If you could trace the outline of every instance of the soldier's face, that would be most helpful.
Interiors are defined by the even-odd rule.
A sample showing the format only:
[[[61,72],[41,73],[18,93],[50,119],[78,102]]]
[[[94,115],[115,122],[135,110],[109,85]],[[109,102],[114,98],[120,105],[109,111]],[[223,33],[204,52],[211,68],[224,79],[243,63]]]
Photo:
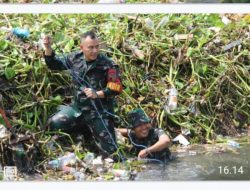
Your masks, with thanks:
[[[138,126],[134,129],[135,134],[138,139],[144,138],[148,136],[150,127],[151,127],[151,124],[149,123],[146,123],[142,124]]]
[[[98,39],[97,38],[93,39],[92,40],[89,36],[87,37],[83,40],[82,41],[80,47],[84,54],[87,61],[91,61],[96,60],[97,57],[99,53],[100,47],[100,43]]]

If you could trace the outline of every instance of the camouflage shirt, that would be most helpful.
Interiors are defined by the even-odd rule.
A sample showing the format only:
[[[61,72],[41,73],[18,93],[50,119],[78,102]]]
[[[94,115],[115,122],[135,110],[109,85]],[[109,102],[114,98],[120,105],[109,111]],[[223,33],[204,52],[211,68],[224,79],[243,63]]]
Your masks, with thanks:
[[[122,92],[122,87],[118,65],[111,60],[103,54],[99,54],[96,60],[89,62],[86,61],[84,55],[82,51],[77,51],[79,52],[74,52],[65,56],[59,57],[53,52],[51,56],[45,56],[45,61],[48,67],[52,70],[66,70],[71,69],[74,86],[74,99],[73,103],[78,109],[82,111],[86,111],[89,113],[94,110],[89,98],[88,100],[83,92],[84,87],[95,89],[93,90],[98,91],[103,90],[105,98],[98,98],[93,100],[99,110],[103,108],[109,110],[107,111],[113,112],[114,102],[114,96]],[[92,113],[95,114],[95,112]]]
[[[142,145],[146,147],[149,147],[155,144],[159,139],[161,135],[165,134],[165,133],[162,129],[156,128],[150,128],[149,133],[147,137],[142,139],[138,139],[133,131],[130,131],[130,142],[132,139],[133,143],[132,143],[133,145],[132,152],[138,155],[139,152],[144,149],[144,148],[140,146],[136,146],[133,144]],[[153,159],[158,159],[165,162],[171,159],[171,154],[168,148],[164,149],[164,150],[152,153],[147,157]]]

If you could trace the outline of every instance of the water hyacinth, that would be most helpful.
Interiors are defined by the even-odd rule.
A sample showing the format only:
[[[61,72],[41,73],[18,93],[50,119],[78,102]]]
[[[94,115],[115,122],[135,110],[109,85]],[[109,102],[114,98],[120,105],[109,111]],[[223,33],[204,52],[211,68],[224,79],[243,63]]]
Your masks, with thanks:
[[[188,14],[152,14],[148,15],[124,14],[72,14],[68,15],[58,14],[43,14],[37,15],[23,14],[2,15],[0,18],[1,25],[8,23],[14,28],[28,26],[30,32],[28,38],[20,38],[7,31],[0,31],[0,93],[2,100],[0,105],[5,111],[11,125],[19,130],[34,133],[41,143],[42,155],[53,157],[65,151],[66,147],[61,145],[55,140],[56,151],[50,151],[45,144],[50,141],[53,134],[40,132],[44,129],[48,116],[55,112],[58,105],[70,103],[72,98],[71,87],[71,77],[69,72],[50,71],[45,64],[43,58],[43,53],[38,44],[42,33],[53,36],[54,44],[53,48],[59,55],[62,50],[66,53],[79,49],[79,35],[83,32],[93,28],[102,40],[102,51],[115,61],[121,69],[122,81],[124,85],[124,92],[118,98],[116,113],[122,118],[117,127],[126,126],[126,114],[133,109],[140,107],[151,117],[153,123],[168,132],[173,139],[185,129],[190,131],[190,143],[201,143],[214,141],[217,135],[227,135],[234,136],[247,130],[250,122],[250,85],[249,22],[249,15]],[[168,103],[169,91],[173,86],[178,92],[178,105],[170,114],[163,109]],[[86,150],[79,150],[70,135],[60,132],[59,136],[64,136],[72,147],[68,146],[81,158],[85,158]],[[227,17],[232,23],[224,24],[222,20],[223,16]],[[5,125],[4,120],[0,116],[0,124]],[[230,44],[230,48],[225,48]]]

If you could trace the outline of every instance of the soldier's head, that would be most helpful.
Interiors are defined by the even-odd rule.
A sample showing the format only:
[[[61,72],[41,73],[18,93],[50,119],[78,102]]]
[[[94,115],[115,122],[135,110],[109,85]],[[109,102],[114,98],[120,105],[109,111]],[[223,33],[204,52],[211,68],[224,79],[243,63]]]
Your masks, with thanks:
[[[136,137],[140,139],[148,136],[149,130],[151,126],[151,121],[148,117],[144,112],[142,109],[136,109],[128,113],[128,118],[130,125],[131,129],[135,132]]]
[[[85,56],[86,60],[88,61],[92,61],[96,60],[97,57],[99,53],[100,47],[100,43],[98,38],[94,32],[92,31],[88,31],[81,35],[81,42],[80,47]]]

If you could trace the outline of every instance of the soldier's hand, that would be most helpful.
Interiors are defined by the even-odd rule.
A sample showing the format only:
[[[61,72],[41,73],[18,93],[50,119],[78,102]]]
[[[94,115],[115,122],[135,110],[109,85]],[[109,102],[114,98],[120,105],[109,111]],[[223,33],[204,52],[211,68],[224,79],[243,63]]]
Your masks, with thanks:
[[[87,98],[89,98],[93,99],[97,98],[97,93],[91,88],[86,88],[82,91],[86,94]]]
[[[41,35],[41,37],[42,43],[45,49],[51,48],[52,42],[52,38],[48,35]]]
[[[52,53],[52,47],[51,49],[52,42],[52,38],[50,36],[46,35],[41,35],[41,37],[42,43],[41,41],[44,51],[45,51],[45,55],[46,55],[50,56]]]
[[[141,158],[146,158],[149,154],[149,153],[148,149],[144,149],[139,152],[138,156],[139,160]]]

